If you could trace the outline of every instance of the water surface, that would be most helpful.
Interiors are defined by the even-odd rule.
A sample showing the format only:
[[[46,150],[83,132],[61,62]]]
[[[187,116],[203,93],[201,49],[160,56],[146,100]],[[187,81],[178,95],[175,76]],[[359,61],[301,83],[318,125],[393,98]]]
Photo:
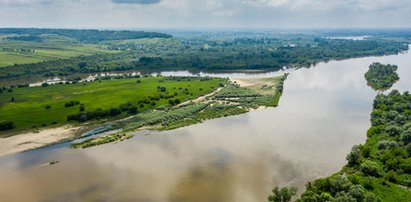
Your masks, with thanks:
[[[364,143],[366,130],[370,126],[369,117],[372,107],[372,101],[376,93],[367,85],[363,76],[372,62],[378,62],[398,64],[401,81],[394,86],[401,90],[409,90],[411,82],[411,53],[392,56],[371,57],[321,63],[309,69],[300,69],[292,72],[286,82],[283,96],[279,107],[260,110],[237,116],[212,120],[196,125],[165,132],[140,132],[131,140],[115,144],[110,144],[83,150],[74,150],[67,148],[67,144],[60,145],[0,158],[0,201],[154,201],[265,201],[273,186],[283,186],[294,185],[302,189],[307,181],[337,172],[345,163],[345,157],[353,145]],[[213,75],[227,77],[246,77],[256,75],[244,74]],[[57,159],[61,163],[51,166],[43,165]],[[265,76],[275,75],[279,72],[259,74]],[[179,72],[178,75],[189,73]]]

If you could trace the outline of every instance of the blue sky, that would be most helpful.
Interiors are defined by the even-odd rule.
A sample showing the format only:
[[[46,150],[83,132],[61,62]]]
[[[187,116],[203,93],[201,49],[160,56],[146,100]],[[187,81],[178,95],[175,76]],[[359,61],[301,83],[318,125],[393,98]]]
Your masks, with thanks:
[[[64,28],[200,28],[328,28],[389,27],[411,27],[411,0],[0,0],[0,27],[41,27]]]

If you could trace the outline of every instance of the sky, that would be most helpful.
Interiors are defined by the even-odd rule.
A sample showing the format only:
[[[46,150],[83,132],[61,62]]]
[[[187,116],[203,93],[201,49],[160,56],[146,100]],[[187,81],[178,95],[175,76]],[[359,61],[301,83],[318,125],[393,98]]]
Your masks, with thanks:
[[[385,28],[398,27],[411,28],[411,0],[0,0],[0,27],[31,27],[54,28],[127,28],[133,29],[144,28],[167,28],[188,29],[192,28],[199,29],[216,28],[220,29],[241,28]]]

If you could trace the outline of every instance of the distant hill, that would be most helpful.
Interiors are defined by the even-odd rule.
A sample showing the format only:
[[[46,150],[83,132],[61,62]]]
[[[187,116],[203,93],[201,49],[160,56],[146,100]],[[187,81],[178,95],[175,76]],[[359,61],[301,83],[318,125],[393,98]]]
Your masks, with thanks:
[[[28,35],[28,37],[20,38],[25,40],[31,39],[39,39],[35,36],[46,34],[54,34],[63,36],[74,39],[81,42],[88,43],[97,43],[102,41],[119,40],[133,39],[148,38],[170,38],[173,36],[166,34],[154,32],[136,31],[126,31],[122,30],[116,31],[88,29],[89,30],[64,29],[49,29],[27,28],[0,28],[0,34]],[[19,38],[10,38],[13,40],[18,40]]]

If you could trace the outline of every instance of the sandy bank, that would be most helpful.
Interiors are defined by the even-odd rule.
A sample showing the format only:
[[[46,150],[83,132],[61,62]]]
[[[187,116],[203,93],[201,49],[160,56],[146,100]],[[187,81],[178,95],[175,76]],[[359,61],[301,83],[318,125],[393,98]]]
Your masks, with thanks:
[[[74,138],[76,134],[80,129],[80,127],[75,127],[65,126],[63,127],[46,129],[38,132],[30,132],[6,138],[0,138],[0,156],[3,156],[20,152],[26,151],[32,149],[38,148],[54,143],[67,139]]]

